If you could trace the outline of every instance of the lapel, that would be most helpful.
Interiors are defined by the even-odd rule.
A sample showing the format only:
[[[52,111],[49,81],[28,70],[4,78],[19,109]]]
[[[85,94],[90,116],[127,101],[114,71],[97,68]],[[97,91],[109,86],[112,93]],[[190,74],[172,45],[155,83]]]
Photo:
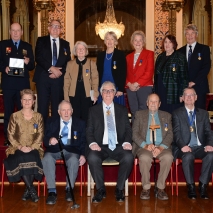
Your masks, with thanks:
[[[66,48],[64,48],[63,44],[63,40],[59,38],[59,51],[58,60],[61,60],[59,59],[65,55],[65,52],[67,52]]]
[[[182,122],[186,124],[188,129],[190,128],[188,117],[188,115],[187,111],[185,107],[183,107],[181,108],[182,114],[180,115],[182,118],[180,120],[184,121]]]
[[[193,62],[193,63],[198,60],[198,54],[200,51],[200,46],[198,42],[197,42],[194,48],[191,58],[190,65],[192,60]]]
[[[170,128],[172,128],[168,126],[167,119],[165,116],[165,114],[160,111],[158,111],[158,114],[160,122],[162,137],[163,139],[167,133],[167,131],[164,131],[165,127],[166,122],[167,123],[167,127]]]
[[[52,63],[52,50],[51,45],[50,36],[46,36],[44,42],[44,48],[46,53],[47,51],[47,54],[45,54],[49,61],[51,61],[51,65]]]
[[[137,61],[133,70],[134,70],[135,73],[136,71],[139,67],[143,66],[143,63],[145,62],[143,62],[147,55],[147,53],[146,49],[143,49],[138,58]],[[134,59],[134,55],[133,53],[133,57]]]
[[[97,105],[97,109],[96,114],[97,112],[97,117],[100,118],[100,124],[101,126],[100,127],[103,133],[104,131],[104,116],[103,105],[103,101],[101,104]]]
[[[129,71],[131,72],[134,73],[134,66],[133,68],[134,58],[134,52],[132,52],[129,56],[128,61],[128,65],[129,63],[131,67]],[[133,71],[133,72],[132,72],[132,71]]]
[[[114,102],[114,109],[115,115],[116,129],[118,135],[119,128],[120,130],[119,126],[123,124],[119,123],[120,114],[119,116],[120,112],[116,104]]]

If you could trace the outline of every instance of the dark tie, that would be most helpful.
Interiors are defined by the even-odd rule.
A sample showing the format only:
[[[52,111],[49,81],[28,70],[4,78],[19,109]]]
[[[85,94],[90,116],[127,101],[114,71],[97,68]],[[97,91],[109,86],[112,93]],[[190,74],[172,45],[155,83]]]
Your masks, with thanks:
[[[193,131],[191,131],[191,134],[190,147],[197,146],[198,145],[197,141],[197,137],[196,130],[195,122],[194,120],[191,124],[191,126],[193,129]],[[193,118],[192,114],[194,113],[191,111],[190,110],[189,115],[190,120],[191,122]]]
[[[53,66],[55,66],[57,62],[57,50],[56,41],[55,43],[56,39],[52,39],[53,41]]]
[[[68,126],[67,126],[69,122],[67,122],[63,121],[64,125],[65,124],[63,128],[61,133],[62,137],[62,142],[65,146],[67,144],[68,136]]]
[[[116,143],[115,128],[114,122],[112,114],[110,110],[110,107],[106,107],[107,109],[107,119],[108,135],[108,145],[109,149],[113,151],[116,147]]]
[[[14,43],[17,49],[18,49],[18,43],[16,42]]]
[[[188,58],[188,68],[190,63],[192,52],[192,47],[193,46],[189,45]]]

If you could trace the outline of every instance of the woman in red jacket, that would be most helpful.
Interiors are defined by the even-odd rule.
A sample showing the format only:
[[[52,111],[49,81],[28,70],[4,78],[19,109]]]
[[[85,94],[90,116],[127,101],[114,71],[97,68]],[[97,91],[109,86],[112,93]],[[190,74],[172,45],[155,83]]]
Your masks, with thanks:
[[[129,104],[132,115],[132,122],[133,124],[134,116],[135,112],[139,110],[146,109],[147,109],[146,101],[148,96],[152,91],[153,84],[154,64],[154,52],[146,49],[144,48],[146,41],[145,34],[141,31],[136,31],[132,34],[131,39],[131,43],[135,50],[131,53],[126,56],[127,64],[127,69],[126,88],[128,99]]]

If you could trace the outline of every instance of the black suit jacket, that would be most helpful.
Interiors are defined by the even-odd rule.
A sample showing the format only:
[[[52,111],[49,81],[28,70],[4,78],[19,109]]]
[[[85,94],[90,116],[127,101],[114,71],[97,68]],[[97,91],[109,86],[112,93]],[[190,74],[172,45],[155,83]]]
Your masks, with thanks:
[[[209,88],[207,76],[210,70],[211,64],[210,55],[210,51],[209,46],[198,43],[196,43],[195,47],[192,54],[191,58],[188,73],[189,71],[189,82],[191,82],[191,81],[195,83],[194,89],[195,89],[197,94],[199,93],[204,94],[209,92]],[[186,49],[187,45],[184,46],[178,50],[186,56]],[[201,60],[198,59],[198,53],[200,54],[201,58]]]
[[[29,77],[29,71],[33,70],[35,66],[34,57],[32,47],[30,44],[21,40],[20,41],[19,45],[18,50],[11,39],[7,40],[4,40],[0,42],[0,71],[2,74],[2,80],[1,78],[2,85],[2,89],[5,90],[11,89],[20,90],[28,88],[30,88]],[[5,67],[9,66],[9,62],[10,58],[17,58],[22,59],[24,58],[23,51],[24,49],[27,54],[26,56],[30,59],[30,60],[28,64],[24,64],[24,77],[10,76],[5,72]]]
[[[103,144],[104,128],[105,130],[104,123],[104,116],[103,107],[102,103],[99,104],[90,108],[88,118],[86,132],[87,145],[88,143],[87,150],[92,142],[95,142],[101,147]],[[117,135],[117,139],[118,143],[117,146],[121,146],[124,142],[128,142],[132,144],[132,132],[130,124],[128,117],[128,112],[126,108],[124,106],[114,103],[115,119]]]
[[[124,92],[125,90],[126,72],[127,67],[126,66],[126,59],[123,51],[119,50],[115,48],[114,51],[112,58],[112,62],[111,66],[112,74],[116,87],[118,87],[118,91]],[[101,85],[104,69],[104,60],[106,56],[106,51],[102,51],[104,52],[100,52],[97,57],[97,68],[99,75],[99,88]],[[115,60],[116,62],[116,69],[113,69],[114,64],[113,63]]]
[[[85,156],[85,146],[86,142],[85,131],[85,122],[82,120],[73,116],[72,117],[71,136],[71,141],[70,145],[63,145],[63,142],[61,147],[69,152],[70,152]],[[49,142],[50,138],[54,137],[57,138],[59,137],[60,129],[60,118],[59,116],[57,117],[51,117],[47,120],[46,125],[44,137],[44,145],[46,149],[45,152],[50,152],[55,153],[60,151],[59,145],[58,144],[54,145],[49,145]],[[74,131],[77,131],[77,139],[74,138]]]
[[[188,145],[190,142],[191,136],[190,127],[188,119],[187,111],[185,107],[180,107],[172,113],[173,134],[174,135],[173,146],[173,150],[174,156],[176,155],[177,151],[182,149],[183,147]],[[203,147],[208,145],[213,146],[213,132],[212,132],[209,120],[209,116],[207,111],[202,109],[196,108],[196,121],[197,133],[199,140]]]
[[[52,56],[51,45],[50,36],[44,36],[42,37],[38,37],[36,45],[35,52],[36,67],[34,76],[33,81],[37,83],[38,83],[42,73],[44,73],[47,75],[42,75],[42,77],[50,78],[49,77],[49,73],[48,71],[49,69],[52,65]],[[66,71],[66,68],[67,62],[71,60],[70,53],[70,49],[69,42],[66,41],[62,39],[59,39],[59,54],[57,62],[55,66],[56,67],[60,67],[62,68],[61,71],[63,74],[57,79],[63,79]]]

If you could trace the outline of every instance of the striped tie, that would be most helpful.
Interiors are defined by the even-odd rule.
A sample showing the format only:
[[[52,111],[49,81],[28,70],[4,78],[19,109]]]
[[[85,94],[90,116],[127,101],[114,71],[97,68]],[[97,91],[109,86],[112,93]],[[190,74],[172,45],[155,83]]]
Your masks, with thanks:
[[[192,47],[193,46],[189,45],[188,58],[188,68],[190,63],[192,52]]]

